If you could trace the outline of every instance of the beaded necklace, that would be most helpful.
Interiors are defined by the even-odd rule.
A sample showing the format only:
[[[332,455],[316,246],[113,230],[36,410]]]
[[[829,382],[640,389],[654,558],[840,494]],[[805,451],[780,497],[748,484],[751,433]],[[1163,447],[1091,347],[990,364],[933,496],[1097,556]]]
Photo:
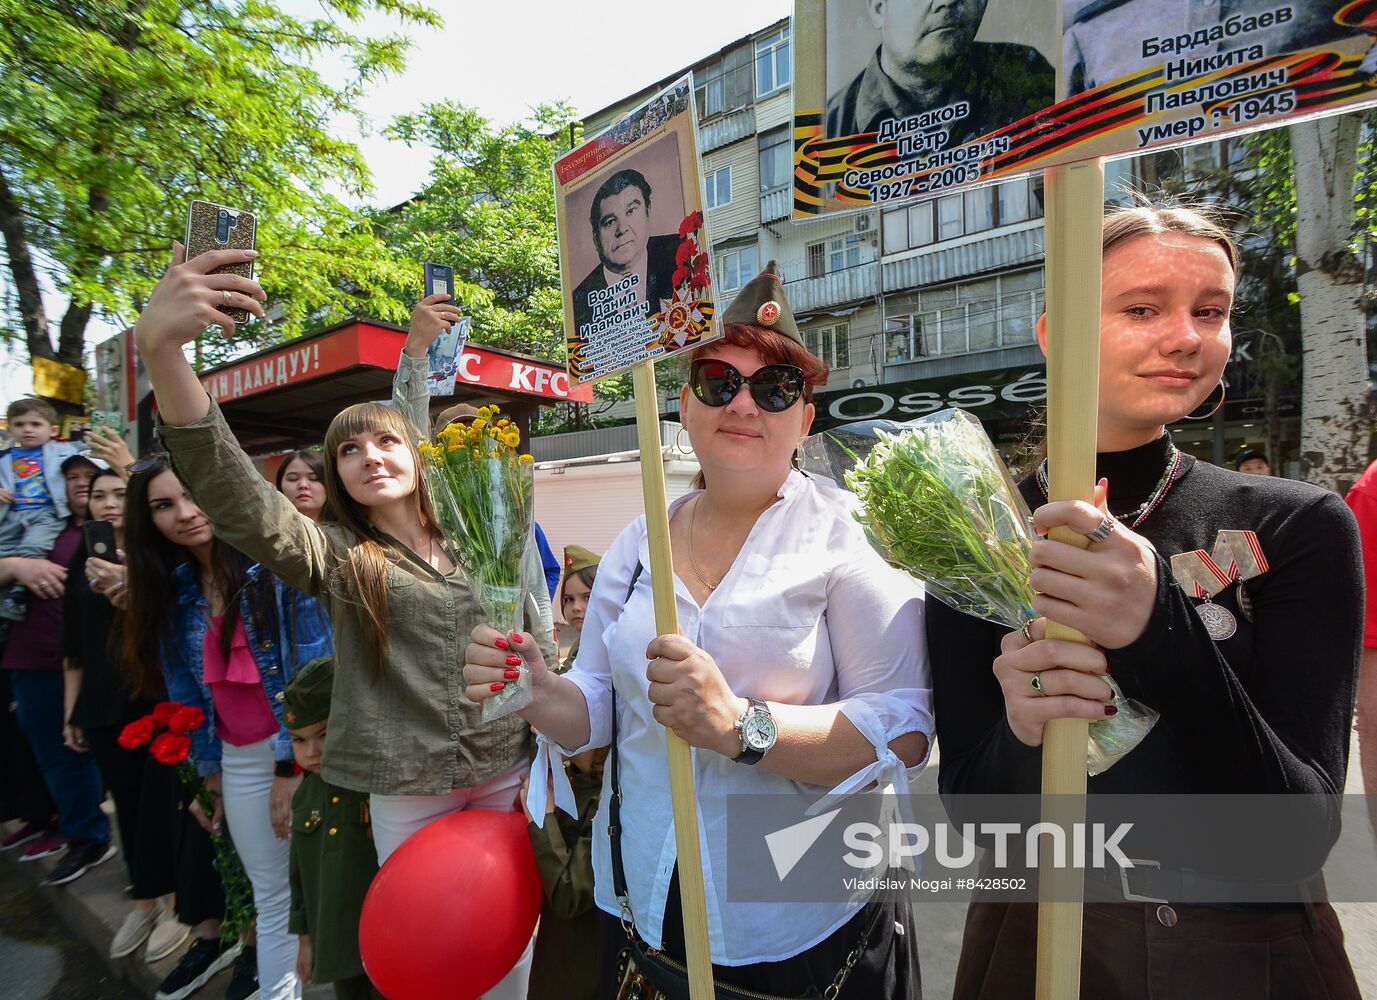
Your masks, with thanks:
[[[1127,524],[1130,530],[1136,530],[1153,512],[1162,502],[1173,487],[1182,459],[1182,452],[1172,443],[1170,450],[1166,469],[1146,501],[1135,510],[1118,519]],[[1045,458],[1036,470],[1036,482],[1044,498],[1050,498],[1047,474],[1047,461]]]

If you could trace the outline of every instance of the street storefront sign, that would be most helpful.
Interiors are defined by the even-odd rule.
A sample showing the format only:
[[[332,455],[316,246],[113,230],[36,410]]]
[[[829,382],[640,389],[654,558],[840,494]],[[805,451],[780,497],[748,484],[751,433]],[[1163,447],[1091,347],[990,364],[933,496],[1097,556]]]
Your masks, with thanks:
[[[690,77],[686,75],[590,140],[554,162],[554,177],[568,369],[576,383],[591,382],[649,360],[660,360],[714,339],[714,301]]]
[[[983,422],[1027,418],[1032,409],[1045,403],[1047,395],[1046,373],[1041,366],[972,373],[819,393],[814,400],[817,412],[812,429],[815,433],[843,423],[884,417],[900,421],[919,417],[949,407],[957,407],[969,411]]]
[[[204,375],[201,380],[208,394],[219,403],[231,402],[290,385],[317,380],[357,366],[369,366],[391,370],[395,368],[405,335],[399,331],[357,323],[325,335],[287,344],[238,363],[224,366]],[[562,401],[592,402],[591,388],[572,385],[567,372],[555,365],[533,359],[516,358],[469,343],[456,358],[456,382]]]
[[[794,26],[797,69],[794,91],[794,217],[800,218],[909,200],[1076,161],[1170,147],[1377,103],[1377,0],[1239,0],[1231,4],[1178,0],[1003,0],[954,4],[928,14],[918,31],[904,4],[862,4],[849,0],[796,0]],[[1054,69],[1060,59],[1064,68],[1058,83]]]

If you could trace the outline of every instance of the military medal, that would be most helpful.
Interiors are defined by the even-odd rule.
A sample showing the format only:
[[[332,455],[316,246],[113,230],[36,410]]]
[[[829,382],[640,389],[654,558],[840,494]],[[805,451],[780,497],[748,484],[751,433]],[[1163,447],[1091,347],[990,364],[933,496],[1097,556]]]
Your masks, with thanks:
[[[1263,575],[1269,568],[1255,531],[1223,530],[1218,533],[1213,553],[1200,549],[1171,556],[1171,563],[1174,579],[1185,591],[1203,602],[1196,610],[1210,637],[1217,642],[1226,640],[1237,633],[1237,619],[1229,610],[1213,602],[1212,598],[1231,585],[1239,584],[1235,590],[1240,611],[1248,622],[1253,620],[1252,603],[1240,582]]]
[[[1237,630],[1237,622],[1230,610],[1208,601],[1196,607],[1196,611],[1206,628],[1207,632],[1215,642],[1226,640],[1234,635]]]

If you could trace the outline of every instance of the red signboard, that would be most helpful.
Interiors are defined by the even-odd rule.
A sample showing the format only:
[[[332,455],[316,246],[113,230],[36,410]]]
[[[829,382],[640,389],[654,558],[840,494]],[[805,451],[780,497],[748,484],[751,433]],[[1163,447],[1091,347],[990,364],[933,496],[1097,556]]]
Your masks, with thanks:
[[[359,365],[393,370],[407,335],[399,330],[358,322],[324,335],[293,342],[233,364],[223,366],[203,375],[201,380],[208,393],[219,403],[242,399],[282,387],[321,379]],[[470,343],[460,358],[457,380],[476,386],[559,401],[592,402],[592,386],[572,385],[565,369],[547,362],[508,355]]]

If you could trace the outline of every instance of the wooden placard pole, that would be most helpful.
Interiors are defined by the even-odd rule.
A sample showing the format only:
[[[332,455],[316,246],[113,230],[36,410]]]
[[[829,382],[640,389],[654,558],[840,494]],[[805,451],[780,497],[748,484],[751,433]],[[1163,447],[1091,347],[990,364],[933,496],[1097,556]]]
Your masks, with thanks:
[[[1078,499],[1093,502],[1098,400],[1099,335],[1104,184],[1103,161],[1095,160],[1045,170],[1046,223],[1046,293],[1048,373],[1048,471],[1050,500]],[[1054,868],[1046,839],[1040,861],[1036,1000],[1076,1000],[1080,995],[1080,977],[1084,880],[1078,868]],[[1043,744],[1042,819],[1068,829],[1085,818],[1088,721],[1061,718],[1046,725]],[[1049,620],[1046,637],[1087,642],[1080,632]],[[1065,527],[1051,531],[1051,538],[1085,548],[1089,540]]]
[[[668,760],[690,995],[693,1000],[710,1000],[714,994],[693,766],[690,746],[673,732],[666,729]],[[645,510],[657,635],[679,633],[661,440],[657,389],[653,360],[633,366],[632,371]]]

